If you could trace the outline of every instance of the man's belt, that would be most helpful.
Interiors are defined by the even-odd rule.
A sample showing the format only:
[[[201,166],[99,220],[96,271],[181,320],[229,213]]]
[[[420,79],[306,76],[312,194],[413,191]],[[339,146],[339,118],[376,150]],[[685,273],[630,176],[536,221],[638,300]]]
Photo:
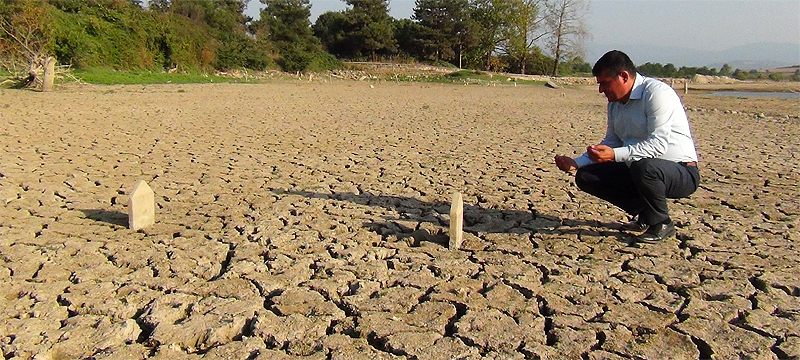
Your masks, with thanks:
[[[693,161],[694,162],[683,162],[679,163],[681,164],[688,167],[697,167],[697,162]]]

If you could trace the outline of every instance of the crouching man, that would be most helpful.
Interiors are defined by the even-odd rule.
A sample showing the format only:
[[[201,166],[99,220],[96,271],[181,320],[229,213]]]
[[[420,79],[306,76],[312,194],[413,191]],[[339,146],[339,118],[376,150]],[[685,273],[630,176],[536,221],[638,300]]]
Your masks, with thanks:
[[[624,230],[642,232],[638,240],[648,242],[660,241],[675,235],[676,231],[668,212],[667,198],[684,198],[696,191],[700,181],[696,152],[688,121],[679,97],[671,87],[655,79],[645,77],[637,73],[636,67],[625,53],[614,50],[603,55],[594,66],[592,72],[596,79],[599,89],[608,99],[607,114],[607,130],[604,138],[599,144],[588,146],[586,152],[575,159],[560,155],[555,157],[556,166],[563,171],[570,172],[577,169],[575,181],[581,190],[615,205],[630,214],[632,221],[622,226]]]

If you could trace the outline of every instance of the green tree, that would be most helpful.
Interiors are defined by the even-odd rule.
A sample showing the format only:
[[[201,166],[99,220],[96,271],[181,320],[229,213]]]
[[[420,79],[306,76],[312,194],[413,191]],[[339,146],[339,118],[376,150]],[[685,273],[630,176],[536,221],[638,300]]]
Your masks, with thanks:
[[[270,39],[280,54],[279,64],[285,71],[301,71],[307,69],[316,55],[321,54],[321,45],[318,39],[313,35],[309,20],[310,14],[310,7],[309,0],[261,0],[267,7],[261,11],[261,20],[266,22]]]
[[[731,66],[730,65],[726,63],[727,64],[723,64],[718,73],[719,76],[731,76],[732,72]]]
[[[422,26],[419,37],[423,53],[426,58],[434,60],[447,60],[462,66],[461,59],[464,51],[476,45],[476,36],[475,27],[469,12],[469,2],[465,0],[417,0],[415,5],[413,18]]]
[[[677,77],[677,73],[678,71],[674,64],[669,63],[663,66],[663,75],[661,76],[668,77]]]
[[[388,55],[396,50],[396,46],[393,33],[392,20],[388,13],[388,0],[346,0],[347,4],[353,7],[345,12],[348,18],[350,41],[357,55],[363,57],[368,56],[374,60],[379,55]]]
[[[738,68],[737,69],[736,68],[732,74],[732,77],[739,80],[745,80],[749,77],[747,73],[747,72],[744,71]]]
[[[214,66],[219,69],[244,68],[264,69],[268,63],[268,46],[263,42],[257,42],[247,34],[250,18],[243,14],[247,4],[247,0],[161,0],[154,4],[159,11],[166,11],[189,18],[199,26],[208,26],[219,44],[215,48],[215,55]]]
[[[348,29],[349,25],[347,15],[342,12],[336,12],[330,11],[320,15],[313,26],[313,34],[317,37],[328,52],[340,57],[351,57],[354,50],[348,40]]]
[[[571,58],[566,61],[562,62],[559,66],[560,66],[559,73],[564,74],[570,75],[579,74],[591,74],[591,65],[585,62],[583,58],[579,56],[574,56],[576,57]]]
[[[510,65],[522,74],[526,74],[526,66],[528,62],[528,58],[531,54],[536,42],[547,34],[547,33],[539,28],[543,18],[539,16],[539,0],[508,0],[509,5],[508,20],[505,28],[506,34],[504,37],[506,40],[500,44],[500,50],[509,56],[511,63]]]
[[[493,55],[501,44],[507,40],[508,31],[506,30],[508,25],[511,11],[510,1],[505,0],[473,0],[471,8],[471,16],[476,26],[476,31],[478,35],[476,45],[469,54],[470,62],[478,62],[473,65],[486,69],[491,69],[493,66]]]
[[[393,26],[396,44],[398,48],[398,52],[402,55],[408,56],[419,59],[425,58],[424,43],[424,35],[427,29],[417,22],[413,21],[410,19],[398,19],[393,22]]]

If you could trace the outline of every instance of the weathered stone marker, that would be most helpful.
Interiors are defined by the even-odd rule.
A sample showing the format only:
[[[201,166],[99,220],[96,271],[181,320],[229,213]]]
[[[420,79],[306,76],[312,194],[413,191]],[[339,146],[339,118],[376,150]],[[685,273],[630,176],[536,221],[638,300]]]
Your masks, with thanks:
[[[155,210],[154,193],[144,180],[140,180],[135,185],[129,199],[128,206],[128,214],[129,228],[133,230],[138,230],[154,224],[155,216]]]
[[[55,72],[55,58],[49,56],[45,61],[45,66],[43,78],[42,91],[47,92],[52,91],[54,82]]]
[[[449,243],[449,249],[460,249],[463,239],[463,199],[460,192],[454,192],[452,199],[450,213]]]
[[[684,94],[688,94],[688,80],[687,78],[684,82]]]

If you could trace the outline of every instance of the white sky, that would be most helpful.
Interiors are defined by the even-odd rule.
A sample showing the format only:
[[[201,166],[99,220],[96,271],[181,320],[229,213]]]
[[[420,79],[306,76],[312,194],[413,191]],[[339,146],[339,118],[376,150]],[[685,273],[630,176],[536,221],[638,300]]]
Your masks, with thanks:
[[[657,44],[661,46],[677,47],[701,50],[722,50],[742,45],[765,42],[798,44],[798,52],[800,52],[800,0],[781,1],[759,0],[699,0],[692,1],[638,0],[596,0],[591,2],[588,23],[593,42],[604,43]],[[613,21],[622,13],[627,20]],[[624,34],[617,34],[621,29],[627,29]]]

